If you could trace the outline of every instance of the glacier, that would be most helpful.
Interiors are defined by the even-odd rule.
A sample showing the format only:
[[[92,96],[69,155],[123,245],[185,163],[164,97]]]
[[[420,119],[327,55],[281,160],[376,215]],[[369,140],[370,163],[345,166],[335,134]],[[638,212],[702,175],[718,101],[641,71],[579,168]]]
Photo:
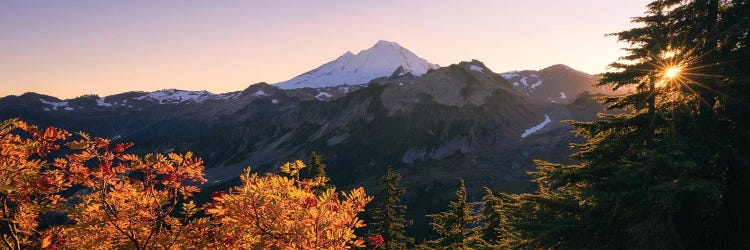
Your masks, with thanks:
[[[399,66],[403,66],[404,70],[411,73],[416,76],[423,75],[429,70],[439,68],[439,65],[431,63],[415,54],[397,43],[381,40],[369,49],[360,52],[356,54],[347,52],[336,59],[325,64],[315,69],[302,74],[289,80],[277,83],[274,85],[282,89],[313,88],[320,88],[347,85],[358,85],[365,84],[371,80],[377,78],[390,76]]]

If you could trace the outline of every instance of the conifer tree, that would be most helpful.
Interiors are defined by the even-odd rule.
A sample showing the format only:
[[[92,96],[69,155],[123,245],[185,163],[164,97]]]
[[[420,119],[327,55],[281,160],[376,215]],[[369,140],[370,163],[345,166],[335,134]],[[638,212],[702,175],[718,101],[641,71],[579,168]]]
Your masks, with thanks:
[[[322,179],[317,186],[312,187],[316,194],[320,194],[325,193],[329,189],[334,187],[331,183],[326,173],[326,166],[323,162],[322,157],[318,155],[316,151],[312,151],[310,157],[309,167],[308,174],[311,179],[322,178]]]
[[[372,216],[373,222],[369,224],[373,227],[372,233],[379,234],[385,239],[385,243],[380,247],[383,249],[408,249],[409,246],[414,243],[414,238],[406,236],[405,228],[412,224],[412,220],[405,219],[405,215],[407,206],[403,205],[398,205],[401,196],[406,192],[406,188],[398,186],[401,179],[401,174],[392,171],[392,167],[389,165],[386,172],[381,181],[382,185],[382,189],[376,196],[374,202],[375,206],[372,211]]]
[[[309,174],[311,178],[323,177],[327,178],[326,171],[326,165],[324,164],[320,155],[318,155],[316,151],[312,151],[310,156],[309,169]]]
[[[475,213],[476,208],[481,203],[467,201],[467,191],[463,179],[461,179],[459,188],[456,192],[457,200],[449,202],[449,209],[448,211],[427,215],[433,220],[430,224],[435,232],[439,235],[438,239],[428,241],[420,248],[451,249],[473,249],[481,247],[485,244],[481,238],[481,216]]]
[[[500,240],[499,236],[502,232],[504,221],[503,214],[499,211],[502,207],[502,200],[494,195],[492,191],[488,188],[485,188],[487,194],[482,199],[484,203],[484,207],[482,211],[482,220],[484,225],[482,229],[482,239],[487,244],[486,248],[494,248]]]
[[[609,109],[622,109],[621,114],[605,115],[599,121],[574,123],[578,134],[588,139],[572,157],[582,163],[571,165],[537,162],[537,171],[531,172],[540,188],[535,194],[504,195],[501,211],[513,233],[500,236],[503,246],[511,248],[577,248],[581,249],[624,248],[688,249],[723,248],[733,249],[750,247],[747,212],[748,202],[749,158],[743,151],[748,153],[748,79],[748,34],[750,14],[747,1],[698,0],[694,1],[660,0],[648,4],[646,15],[633,19],[640,27],[616,33],[619,40],[629,44],[626,57],[610,66],[616,70],[604,74],[600,85],[629,88],[635,90],[631,94],[604,99]]]
[[[720,19],[714,26],[717,31],[717,39],[716,58],[719,66],[715,74],[723,76],[722,82],[709,86],[715,90],[713,94],[722,93],[716,99],[719,104],[714,110],[720,118],[716,127],[711,130],[715,139],[713,146],[717,146],[716,151],[721,152],[715,164],[720,165],[726,168],[722,173],[726,173],[725,188],[722,196],[723,202],[718,212],[716,230],[717,242],[724,242],[719,246],[728,249],[750,249],[750,217],[750,171],[750,160],[747,152],[750,152],[750,94],[750,35],[750,1],[744,0],[720,1]]]

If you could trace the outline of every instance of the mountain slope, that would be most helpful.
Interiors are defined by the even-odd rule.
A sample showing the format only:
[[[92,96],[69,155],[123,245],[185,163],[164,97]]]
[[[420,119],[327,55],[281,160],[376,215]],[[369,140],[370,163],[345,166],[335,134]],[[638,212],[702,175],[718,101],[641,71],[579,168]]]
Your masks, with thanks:
[[[418,76],[399,67],[366,85],[286,89],[264,83],[253,84],[244,90],[222,94],[213,94],[201,91],[166,90],[152,92],[129,92],[105,97],[87,96],[67,100],[31,93],[0,98],[0,119],[19,117],[35,124],[57,126],[73,131],[85,130],[93,135],[134,142],[136,153],[178,151],[193,151],[205,160],[208,183],[204,190],[208,192],[232,185],[244,168],[251,166],[255,172],[274,172],[285,161],[307,158],[312,150],[319,152],[327,163],[329,175],[338,188],[345,189],[355,186],[363,186],[368,190],[374,189],[388,164],[404,176],[402,183],[411,190],[403,197],[415,219],[415,231],[427,231],[427,223],[421,215],[434,212],[451,197],[459,178],[464,179],[471,195],[481,195],[485,186],[501,192],[522,192],[533,189],[527,172],[533,170],[533,159],[566,162],[571,150],[569,143],[578,142],[562,119],[592,120],[603,108],[591,98],[566,104],[529,97],[501,75],[493,72],[478,60],[456,64],[430,71]]]
[[[470,182],[482,180],[500,184],[509,182],[526,182],[525,171],[529,170],[534,155],[545,150],[529,152],[518,147],[519,142],[536,140],[537,136],[564,127],[558,122],[569,117],[547,112],[546,104],[541,105],[514,90],[509,82],[477,61],[456,64],[435,70],[420,76],[406,74],[374,80],[366,87],[329,102],[306,102],[275,117],[239,123],[207,136],[200,143],[207,150],[199,153],[226,160],[211,172],[209,179],[225,180],[237,175],[241,169],[235,166],[252,162],[254,169],[264,170],[286,160],[306,157],[313,149],[326,156],[330,169],[329,173],[338,184],[348,186],[356,183],[368,185],[378,173],[370,165],[414,166],[435,165],[405,176],[405,180],[419,186],[427,185],[435,178],[466,177]],[[547,116],[555,121],[532,132],[526,132],[544,120]],[[567,149],[567,139],[561,139],[561,143],[552,144]],[[435,175],[429,178],[424,176],[428,172]],[[447,161],[457,166],[447,167]]]
[[[369,49],[361,51],[357,54],[347,52],[336,59],[317,68],[286,81],[277,83],[276,86],[283,89],[310,88],[318,88],[345,85],[357,85],[364,84],[375,78],[386,77],[393,73],[397,68],[402,67],[406,71],[410,72],[414,75],[421,75],[432,69],[440,67],[429,62],[396,43],[381,40]]]
[[[265,83],[254,84],[244,90],[222,94],[213,94],[203,91],[164,90],[153,92],[129,92],[105,97],[87,96],[66,100],[31,93],[0,98],[0,118],[20,117],[34,123],[62,127],[73,131],[84,130],[96,135],[137,142],[137,149],[145,152],[166,150],[195,151],[206,159],[210,181],[222,182],[233,178],[251,162],[256,170],[269,171],[283,161],[305,157],[311,149],[324,153],[330,161],[331,173],[344,185],[368,181],[372,174],[361,172],[369,168],[369,163],[420,166],[425,164],[444,165],[446,159],[465,168],[433,172],[437,175],[470,177],[477,174],[466,170],[478,167],[483,168],[481,179],[521,180],[531,165],[531,159],[567,150],[566,126],[558,122],[567,119],[590,119],[596,113],[570,110],[564,106],[528,97],[514,88],[513,84],[477,60],[452,65],[417,76],[401,66],[363,87],[302,88],[285,90]],[[416,171],[404,178],[426,185],[423,171]],[[541,150],[537,144],[528,144],[541,139],[546,141]],[[547,137],[550,131],[564,131],[552,137]]]
[[[598,77],[574,69],[562,64],[556,64],[540,70],[528,70],[507,72],[501,74],[505,79],[512,83],[515,89],[524,94],[540,101],[567,103],[571,102],[583,92],[596,93],[611,95],[622,94],[627,91],[613,91],[604,87],[595,88],[594,84],[598,81]]]
[[[221,94],[213,94],[203,91],[165,90],[150,92],[129,92],[103,97],[89,95],[63,100],[50,96],[28,93],[18,96],[7,96],[0,99],[0,119],[19,117],[33,123],[59,127],[74,131],[84,130],[98,136],[128,140],[137,140],[144,150],[153,150],[192,140],[208,132],[212,128],[244,120],[270,115],[297,105],[301,99],[266,83],[253,84],[245,90]]]

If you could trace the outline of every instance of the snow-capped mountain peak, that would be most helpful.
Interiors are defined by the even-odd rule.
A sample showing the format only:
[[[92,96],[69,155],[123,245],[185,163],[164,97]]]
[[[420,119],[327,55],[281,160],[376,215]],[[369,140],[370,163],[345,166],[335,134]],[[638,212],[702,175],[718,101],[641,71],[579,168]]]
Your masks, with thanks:
[[[438,65],[430,63],[407,49],[394,42],[380,40],[373,46],[356,54],[349,52],[345,53],[336,59],[321,66],[284,82],[277,83],[276,86],[283,89],[292,89],[309,87],[314,88],[318,88],[345,85],[357,85],[364,84],[375,78],[390,76],[397,68],[402,67],[404,71],[412,73],[414,75],[421,75],[432,69],[439,68]]]

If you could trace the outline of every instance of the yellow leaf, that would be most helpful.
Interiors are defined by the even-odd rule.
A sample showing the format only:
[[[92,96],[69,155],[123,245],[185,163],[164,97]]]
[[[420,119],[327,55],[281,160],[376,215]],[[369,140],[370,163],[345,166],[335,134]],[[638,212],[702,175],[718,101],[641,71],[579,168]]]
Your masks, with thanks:
[[[42,248],[47,248],[51,243],[51,236],[47,235],[49,236],[45,236],[42,240],[41,245]]]
[[[288,162],[286,163],[284,163],[280,168],[280,169],[283,173],[290,174],[291,174],[291,170],[290,165],[292,165]]]

